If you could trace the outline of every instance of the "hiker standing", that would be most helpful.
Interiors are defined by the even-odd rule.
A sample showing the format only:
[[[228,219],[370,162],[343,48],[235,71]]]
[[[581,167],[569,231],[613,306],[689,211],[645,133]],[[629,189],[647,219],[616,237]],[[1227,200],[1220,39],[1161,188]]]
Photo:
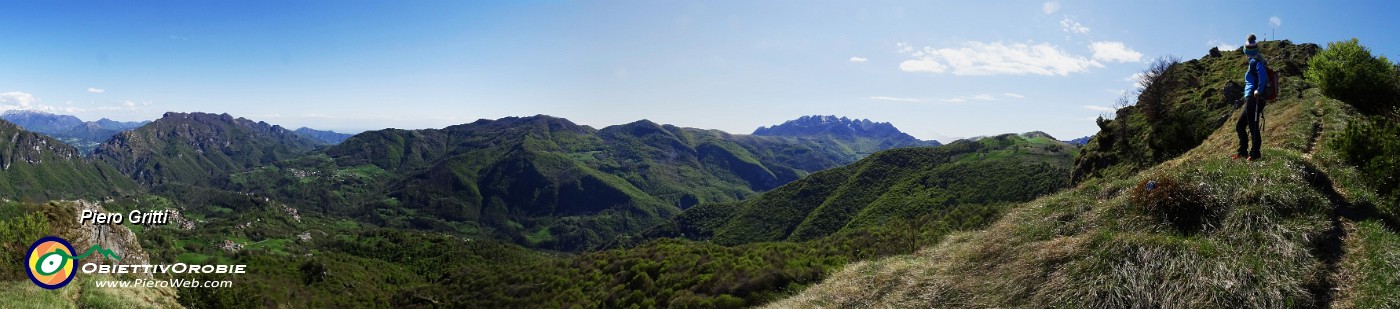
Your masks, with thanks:
[[[1254,34],[1250,34],[1247,39],[1247,43],[1244,48],[1245,55],[1249,58],[1245,78],[1244,96],[1245,100],[1244,111],[1237,122],[1236,129],[1239,140],[1239,146],[1235,154],[1231,156],[1232,159],[1247,158],[1250,162],[1259,159],[1261,155],[1261,144],[1260,119],[1262,112],[1264,97],[1264,86],[1269,83],[1266,65],[1259,55],[1259,48]],[[1246,136],[1246,129],[1250,131]]]

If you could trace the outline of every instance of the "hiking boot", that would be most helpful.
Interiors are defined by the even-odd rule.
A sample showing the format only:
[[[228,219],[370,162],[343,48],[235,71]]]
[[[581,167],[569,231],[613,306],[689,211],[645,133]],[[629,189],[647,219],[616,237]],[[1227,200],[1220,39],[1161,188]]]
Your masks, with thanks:
[[[1238,154],[1235,154],[1230,156],[1230,159],[1233,160],[1244,158],[1246,158],[1246,156]]]
[[[1254,162],[1260,159],[1260,157],[1256,157],[1252,156],[1247,158],[1247,161],[1252,162]]]

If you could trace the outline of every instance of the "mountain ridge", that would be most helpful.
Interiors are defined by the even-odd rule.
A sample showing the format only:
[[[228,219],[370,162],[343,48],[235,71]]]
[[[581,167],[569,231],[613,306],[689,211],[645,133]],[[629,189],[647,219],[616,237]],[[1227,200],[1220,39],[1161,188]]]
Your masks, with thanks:
[[[112,165],[139,182],[148,186],[171,182],[194,184],[209,184],[228,173],[270,163],[315,149],[318,143],[300,136],[280,126],[233,117],[228,114],[189,113],[167,112],[159,119],[135,129],[117,134],[99,146],[92,155],[95,159]]]
[[[24,130],[21,126],[0,119],[0,172],[0,194],[8,198],[39,199],[57,199],[94,197],[137,192],[138,186],[109,165],[85,159],[77,149],[48,136]]]
[[[229,190],[260,193],[284,199],[338,205],[339,209],[322,209],[329,212],[376,217],[381,224],[434,229],[471,230],[532,247],[578,250],[613,242],[613,237],[640,231],[698,203],[738,200],[792,181],[814,172],[852,162],[864,156],[853,143],[870,145],[893,144],[870,138],[783,137],[730,134],[722,131],[680,127],[643,120],[596,129],[551,115],[479,120],[438,129],[407,130],[387,129],[360,133],[339,144],[297,159],[233,175]],[[591,189],[603,194],[584,203],[573,203]],[[342,181],[328,175],[360,175]],[[353,194],[328,193],[350,190]],[[274,185],[291,181],[293,186]]]

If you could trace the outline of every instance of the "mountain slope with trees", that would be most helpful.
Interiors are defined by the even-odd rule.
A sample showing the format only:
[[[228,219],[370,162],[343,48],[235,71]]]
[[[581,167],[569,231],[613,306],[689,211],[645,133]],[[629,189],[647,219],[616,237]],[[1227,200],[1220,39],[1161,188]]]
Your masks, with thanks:
[[[573,250],[596,248],[660,223],[682,210],[700,203],[736,201],[793,181],[813,172],[852,162],[863,156],[859,152],[830,138],[733,135],[721,131],[675,127],[645,120],[599,129],[578,125],[564,119],[541,115],[481,121],[439,129],[413,130],[389,129],[362,133],[323,151],[231,176],[228,188],[235,191],[256,192],[301,205],[321,205],[320,211],[357,217],[382,225],[481,234],[533,247]],[[852,138],[871,145],[889,144],[868,137]]]
[[[801,241],[819,238],[841,232],[879,226],[898,219],[916,217],[929,213],[948,213],[960,211],[952,208],[989,208],[1001,203],[1018,202],[1062,189],[1068,185],[1063,177],[1077,148],[1051,138],[1028,133],[1023,135],[1008,134],[977,140],[963,140],[936,148],[909,148],[884,151],[852,164],[818,173],[732,206],[697,207],[680,217],[664,234],[705,239],[728,245],[765,241]]]
[[[12,110],[4,112],[0,117],[29,131],[45,134],[77,148],[85,155],[92,153],[98,145],[120,132],[130,130],[150,122],[146,121],[121,122],[103,118],[97,121],[89,121],[85,122],[75,116],[67,115],[58,115],[40,111],[24,110]]]
[[[104,197],[136,192],[141,188],[110,165],[86,160],[77,149],[45,135],[27,131],[14,124],[0,120],[0,196],[9,199],[38,200]]]
[[[279,126],[233,117],[227,114],[219,115],[203,113],[181,113],[169,112],[156,121],[133,130],[120,133],[98,147],[93,155],[96,160],[110,164],[139,183],[149,186],[170,183],[208,185],[223,178],[226,174],[291,158],[315,149],[316,143]]]

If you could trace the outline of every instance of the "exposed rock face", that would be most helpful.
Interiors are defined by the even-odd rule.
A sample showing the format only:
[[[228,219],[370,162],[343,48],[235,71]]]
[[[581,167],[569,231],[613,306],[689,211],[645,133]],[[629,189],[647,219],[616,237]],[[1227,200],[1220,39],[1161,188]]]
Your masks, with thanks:
[[[784,136],[793,137],[830,135],[840,137],[862,137],[888,140],[892,143],[913,145],[925,143],[899,130],[887,122],[873,122],[867,119],[851,119],[844,117],[813,115],[815,116],[806,116],[770,127],[760,127],[754,131],[752,135],[771,136]],[[932,142],[935,146],[938,142]]]
[[[129,221],[122,224],[91,224],[87,223],[68,226],[67,231],[60,231],[59,235],[66,235],[76,254],[83,254],[94,245],[98,245],[105,249],[112,251],[121,260],[113,260],[103,256],[100,252],[95,252],[89,257],[82,259],[82,263],[94,263],[116,265],[139,265],[150,264],[149,256],[141,246],[139,241],[134,233],[126,227]],[[80,200],[76,201],[64,201],[50,202],[48,207],[63,207],[72,209],[74,214],[80,214],[85,210],[102,213],[109,212],[98,203]],[[61,220],[77,220],[76,216],[69,218],[53,218]],[[151,274],[138,274],[136,274],[150,278]]]

